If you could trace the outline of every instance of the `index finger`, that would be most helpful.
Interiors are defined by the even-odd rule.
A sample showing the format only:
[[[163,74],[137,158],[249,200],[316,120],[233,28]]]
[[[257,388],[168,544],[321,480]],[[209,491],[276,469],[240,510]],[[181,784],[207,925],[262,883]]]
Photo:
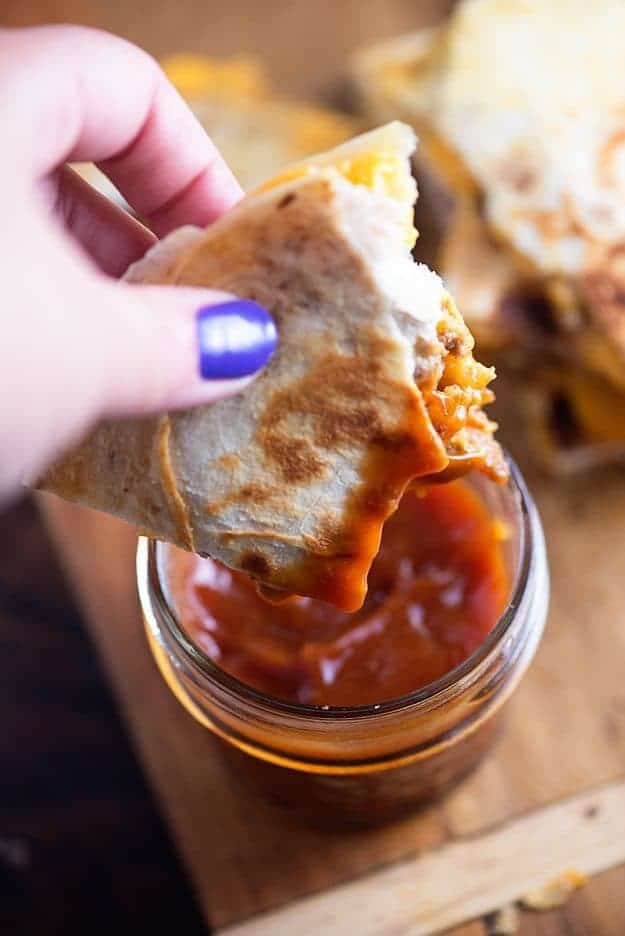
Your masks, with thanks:
[[[4,139],[4,154],[14,163],[14,172],[38,180],[68,160],[96,162],[160,237],[180,224],[208,225],[241,198],[240,186],[209,137],[153,59],[132,44],[104,32],[73,26],[49,26],[20,30],[0,29],[0,112],[11,131]]]

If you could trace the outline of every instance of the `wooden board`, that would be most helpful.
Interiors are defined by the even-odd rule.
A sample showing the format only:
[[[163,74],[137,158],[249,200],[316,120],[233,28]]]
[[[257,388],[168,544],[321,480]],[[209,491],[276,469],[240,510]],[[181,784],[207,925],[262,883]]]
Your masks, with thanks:
[[[544,908],[547,904],[564,902],[587,881],[586,874],[612,867],[625,859],[625,783],[619,783],[533,812],[480,835],[463,838],[363,877],[227,929],[227,936],[286,936],[297,931],[298,936],[314,936],[321,932],[347,932],[347,925],[360,936],[377,936],[391,924],[394,932],[423,936],[446,929],[469,918],[475,918],[520,904],[521,908]]]
[[[135,598],[132,531],[116,522],[47,498],[43,508],[150,781],[154,787],[208,920],[220,928],[253,919],[247,932],[272,936],[286,919],[287,932],[351,933],[354,907],[376,923],[370,934],[417,933],[432,897],[417,884],[433,859],[438,880],[449,874],[447,910],[455,908],[455,915],[430,920],[427,926],[450,925],[509,898],[552,868],[545,856],[551,841],[548,836],[532,849],[533,829],[550,822],[557,861],[565,860],[561,845],[571,843],[571,861],[592,852],[583,867],[594,872],[620,859],[622,802],[619,780],[625,768],[625,476],[616,472],[566,484],[530,476],[545,522],[553,579],[552,607],[546,637],[519,694],[510,728],[497,752],[445,802],[403,822],[369,833],[330,835],[302,828],[257,800],[234,791],[205,731],[195,724],[166,690],[147,651]],[[49,20],[73,20],[118,31],[159,55],[183,49],[221,53],[250,51],[265,56],[280,86],[308,96],[334,88],[350,48],[415,27],[451,6],[439,0],[371,0],[259,1],[151,0],[104,4],[91,0],[6,0],[0,7],[3,22],[14,26]],[[546,914],[523,914],[520,934],[621,936],[625,930],[625,872],[621,866],[597,876],[563,908]],[[606,793],[611,806],[599,837],[603,863],[585,822],[562,823],[562,798],[580,795],[605,783],[618,783]],[[496,867],[477,881],[462,876],[453,860],[458,842],[467,844],[463,868],[481,862],[494,843],[503,841],[501,881]],[[256,917],[313,894],[322,895],[283,911],[292,917]],[[480,921],[455,928],[456,936],[479,936],[485,929]],[[520,829],[527,847],[508,851]],[[515,818],[532,812],[529,824],[516,825]],[[533,810],[548,806],[556,810],[534,815]],[[462,886],[480,890],[469,899]],[[387,894],[380,917],[375,905]],[[485,834],[495,827],[496,840]]]
[[[518,815],[620,778],[625,771],[625,615],[623,604],[625,553],[625,478],[616,472],[596,477],[591,489],[587,482],[566,483],[531,478],[545,522],[552,573],[552,605],[547,631],[536,659],[519,692],[509,728],[499,748],[468,781],[440,805],[385,829],[355,835],[319,833],[296,825],[277,810],[232,787],[206,732],[192,721],[164,687],[147,650],[135,599],[132,531],[119,522],[45,497],[43,507],[106,665],[146,771],[155,788],[207,916],[216,926],[224,926],[416,854],[508,823]],[[600,912],[603,927],[589,932],[622,935],[625,918],[625,872],[621,868],[579,892],[565,909],[549,915],[592,920]],[[519,897],[528,878],[540,873],[544,855],[531,853],[516,870],[514,852],[508,857],[514,877],[518,870]],[[341,933],[350,927],[348,918],[329,932]],[[574,836],[569,831],[572,863],[577,853]],[[414,890],[415,908],[426,896]]]

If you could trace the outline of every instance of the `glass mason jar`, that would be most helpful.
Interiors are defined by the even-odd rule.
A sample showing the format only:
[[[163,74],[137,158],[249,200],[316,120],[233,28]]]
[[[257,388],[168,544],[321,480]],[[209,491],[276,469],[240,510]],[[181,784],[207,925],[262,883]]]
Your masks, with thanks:
[[[475,476],[468,478],[494,516],[502,519],[509,532],[503,546],[511,584],[509,603],[493,630],[469,658],[438,680],[404,697],[356,707],[318,707],[285,702],[264,695],[227,674],[187,638],[168,599],[162,559],[168,545],[140,538],[137,557],[138,588],[150,646],[165,681],[189,713],[223,742],[219,746],[239,779],[261,791],[272,800],[294,809],[297,815],[318,825],[368,825],[394,818],[445,790],[475,767],[499,735],[509,699],[535,653],[546,619],[549,585],[545,545],[539,515],[516,466],[511,463],[511,479],[504,487]]]

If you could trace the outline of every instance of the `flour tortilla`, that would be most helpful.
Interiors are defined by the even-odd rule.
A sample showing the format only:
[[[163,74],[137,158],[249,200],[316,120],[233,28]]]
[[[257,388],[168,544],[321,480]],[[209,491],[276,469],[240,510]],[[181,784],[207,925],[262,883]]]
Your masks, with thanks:
[[[103,423],[75,452],[49,472],[41,486],[66,498],[123,517],[154,537],[212,557],[252,575],[266,587],[326,599],[347,610],[355,610],[365,597],[367,572],[378,547],[382,524],[411,480],[444,471],[451,459],[428,416],[421,388],[436,386],[451,337],[439,338],[440,323],[449,312],[449,298],[436,274],[412,261],[405,240],[405,203],[346,180],[327,157],[321,157],[314,171],[249,197],[207,230],[180,229],[151,250],[127,275],[129,281],[215,287],[260,302],[275,315],[281,346],[261,375],[239,395],[207,407],[147,419]],[[383,129],[380,139],[410,154],[415,138],[407,128]],[[481,367],[472,360],[470,340],[461,353],[473,369]],[[338,155],[367,148],[360,140]],[[483,435],[491,443],[492,425],[487,424]]]

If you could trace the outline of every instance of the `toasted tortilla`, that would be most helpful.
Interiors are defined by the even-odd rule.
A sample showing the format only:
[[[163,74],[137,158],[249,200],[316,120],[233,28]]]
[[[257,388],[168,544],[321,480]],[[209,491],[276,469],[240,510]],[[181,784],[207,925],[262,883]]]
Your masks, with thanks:
[[[493,372],[472,360],[472,339],[437,275],[412,260],[409,216],[417,192],[408,164],[416,141],[410,128],[393,123],[292,169],[248,197],[206,231],[186,227],[166,238],[128,271],[129,281],[212,287],[256,300],[272,311],[280,334],[280,347],[263,372],[241,394],[209,406],[150,419],[106,422],[43,480],[42,486],[69,499],[121,516],[152,536],[210,556],[248,573],[267,588],[320,598],[349,611],[359,608],[366,593],[366,575],[379,546],[382,526],[410,482],[477,467],[499,480],[506,477],[506,468],[481,405],[493,399],[487,387]]]

